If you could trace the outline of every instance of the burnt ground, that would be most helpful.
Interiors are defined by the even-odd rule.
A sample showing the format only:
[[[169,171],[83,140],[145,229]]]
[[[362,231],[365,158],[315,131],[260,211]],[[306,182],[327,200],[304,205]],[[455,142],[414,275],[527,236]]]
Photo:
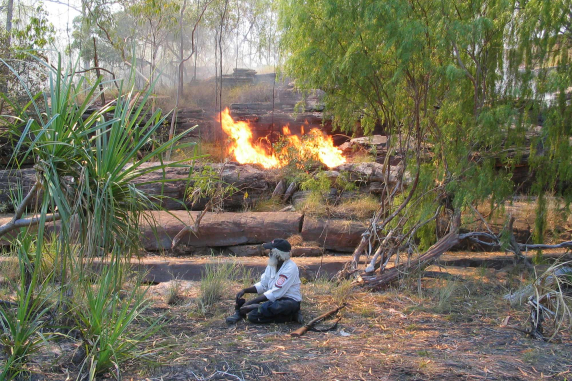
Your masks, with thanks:
[[[166,315],[170,320],[161,331],[140,347],[154,351],[154,365],[137,358],[123,366],[123,380],[383,380],[572,380],[572,339],[570,330],[556,334],[552,342],[535,341],[519,331],[502,326],[509,316],[508,324],[526,328],[529,310],[523,306],[510,306],[501,296],[532,280],[532,276],[510,265],[498,269],[483,267],[433,266],[428,273],[431,277],[420,274],[409,276],[390,289],[380,292],[367,292],[354,288],[349,283],[331,284],[324,277],[304,283],[302,290],[305,298],[301,309],[307,321],[347,300],[349,306],[341,312],[342,319],[335,330],[327,332],[310,332],[297,339],[289,334],[300,326],[295,324],[256,326],[242,322],[234,326],[227,326],[223,318],[231,313],[234,294],[248,282],[232,281],[225,286],[222,299],[206,309],[201,309],[197,302],[201,285],[199,281],[177,280],[150,286],[152,305],[146,312],[147,317]],[[74,344],[59,344],[60,360],[51,363],[39,362],[33,365],[36,379],[60,380],[74,379],[78,371],[65,360]],[[179,298],[176,305],[167,305],[167,295],[175,290]],[[452,275],[445,280],[437,275],[444,273]],[[247,278],[255,275],[253,271],[244,273]]]

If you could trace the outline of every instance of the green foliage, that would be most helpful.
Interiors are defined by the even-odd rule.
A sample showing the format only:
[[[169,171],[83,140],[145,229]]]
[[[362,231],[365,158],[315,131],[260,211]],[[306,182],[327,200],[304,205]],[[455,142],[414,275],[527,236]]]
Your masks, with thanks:
[[[135,95],[132,82],[121,86],[121,90],[115,105],[110,105],[90,114],[86,121],[82,118],[98,93],[99,80],[84,91],[85,78],[80,78],[76,84],[72,75],[64,76],[64,69],[60,66],[54,68],[46,65],[50,81],[50,88],[38,98],[44,101],[43,114],[35,96],[20,112],[22,119],[27,118],[26,125],[15,151],[15,155],[23,152],[22,161],[31,156],[37,160],[36,169],[44,191],[41,207],[57,207],[63,227],[60,239],[62,243],[70,238],[72,217],[78,221],[78,238],[85,248],[81,253],[85,258],[115,252],[127,254],[134,252],[139,244],[139,225],[144,216],[143,211],[153,207],[147,195],[133,185],[132,181],[152,171],[181,165],[181,162],[161,163],[151,166],[144,166],[146,162],[159,157],[188,132],[181,133],[172,140],[155,146],[153,137],[165,118],[158,110],[143,124],[144,107],[150,93]],[[139,157],[139,152],[150,147],[149,151]],[[107,120],[103,113],[112,113],[112,118]],[[33,119],[28,114],[28,108],[35,114]],[[166,178],[157,182],[167,182]]]
[[[80,303],[74,307],[73,313],[80,331],[86,355],[84,362],[84,367],[90,367],[89,372],[98,375],[111,370],[116,370],[115,376],[120,380],[119,365],[130,359],[137,358],[143,358],[149,354],[149,349],[140,350],[136,347],[161,328],[164,322],[160,319],[152,321],[145,321],[141,330],[135,330],[133,326],[138,320],[144,320],[141,315],[147,307],[148,303],[145,297],[148,289],[143,287],[140,282],[136,282],[131,289],[126,291],[121,296],[122,286],[122,265],[118,262],[114,262],[103,268],[95,286],[85,279],[79,283]]]
[[[436,222],[432,221],[419,229],[416,234],[415,238],[419,240],[418,248],[421,252],[425,251],[433,245],[437,241],[436,228]]]
[[[44,330],[47,326],[49,320],[47,316],[53,308],[51,298],[54,293],[53,289],[50,285],[50,276],[40,282],[40,267],[32,265],[28,260],[30,250],[36,250],[37,255],[41,255],[41,250],[34,247],[34,238],[25,233],[20,235],[18,259],[20,271],[19,282],[16,288],[16,307],[0,305],[0,325],[1,329],[0,342],[3,346],[7,357],[0,375],[1,380],[11,380],[26,370],[25,366],[29,359],[36,355],[48,339]]]
[[[224,167],[218,172],[212,167],[208,165],[205,165],[198,171],[191,170],[189,181],[193,185],[187,188],[187,198],[191,201],[193,205],[202,199],[208,199],[210,204],[209,207],[212,210],[223,209],[223,204],[225,199],[238,191],[236,187],[223,181],[222,176],[222,170]]]
[[[335,127],[352,133],[359,119],[366,134],[376,125],[383,126],[388,135],[401,137],[391,141],[392,147],[406,156],[409,172],[417,172],[411,166],[419,152],[428,153],[432,164],[421,166],[421,178],[432,178],[419,185],[417,195],[435,191],[448,195],[457,210],[487,200],[494,204],[502,204],[514,193],[512,174],[527,149],[532,150],[528,160],[535,174],[534,193],[550,190],[565,196],[572,194],[568,185],[572,181],[571,104],[566,100],[572,80],[572,66],[568,64],[572,38],[569,30],[569,2],[564,0],[549,2],[534,0],[523,3],[510,0],[480,0],[469,2],[391,0],[387,1],[361,0],[346,2],[334,0],[281,0],[279,10],[286,72],[297,79],[297,86],[303,90],[319,88],[326,92],[325,101]],[[433,211],[439,205],[433,201]]]
[[[281,135],[278,141],[272,146],[279,161],[287,163],[285,167],[282,169],[285,173],[286,177],[295,177],[301,172],[307,172],[321,163],[318,158],[310,153],[309,150],[301,150],[296,146],[291,144],[288,136]],[[303,145],[311,144],[312,136],[311,134],[301,135],[300,144]],[[297,136],[291,137],[297,140]]]
[[[26,60],[30,59],[28,54],[30,50],[40,51],[46,48],[55,41],[55,29],[48,19],[48,13],[43,7],[41,3],[31,10],[30,16],[23,20],[14,20],[15,28],[12,33],[13,43],[15,44],[13,47],[16,58]]]
[[[19,251],[22,283],[17,296],[18,307],[14,314],[6,310],[0,312],[4,343],[12,352],[3,374],[11,377],[17,373],[46,337],[42,337],[48,298],[41,292],[45,284],[57,291],[58,305],[50,311],[56,321],[70,329],[69,318],[73,316],[82,335],[86,356],[83,369],[93,377],[113,369],[119,378],[119,364],[134,357],[145,358],[150,352],[138,350],[138,343],[153,334],[161,326],[161,319],[145,323],[139,331],[133,329],[135,321],[142,321],[141,314],[146,307],[145,291],[137,281],[129,290],[122,290],[125,278],[123,263],[140,247],[139,224],[148,216],[144,211],[158,207],[143,191],[132,184],[134,180],[150,172],[164,170],[169,167],[189,168],[182,161],[165,163],[161,157],[188,132],[178,135],[172,140],[162,143],[155,142],[154,136],[164,120],[160,111],[147,115],[146,103],[151,92],[137,93],[134,89],[134,75],[121,84],[116,102],[94,112],[88,111],[99,91],[99,80],[88,86],[85,78],[73,76],[74,69],[64,70],[59,62],[56,68],[34,57],[45,71],[49,85],[44,92],[35,95],[13,67],[5,65],[20,82],[30,100],[21,107],[17,101],[11,104],[17,115],[16,122],[22,129],[10,165],[17,168],[29,158],[34,160],[37,182],[42,192],[36,203],[27,205],[27,213],[38,216],[38,228],[23,231],[23,237],[11,242]],[[59,221],[58,234],[46,243],[45,225],[49,216]],[[103,259],[102,273],[93,273],[94,258]],[[17,206],[23,201],[23,191],[14,194]],[[167,183],[169,179],[159,178],[156,183]],[[51,272],[46,272],[46,265],[51,266]],[[150,165],[151,160],[161,160]]]
[[[319,172],[313,176],[308,176],[305,180],[300,183],[300,188],[304,191],[310,191],[312,196],[319,198],[324,197],[330,190],[332,185],[330,179],[325,172]]]

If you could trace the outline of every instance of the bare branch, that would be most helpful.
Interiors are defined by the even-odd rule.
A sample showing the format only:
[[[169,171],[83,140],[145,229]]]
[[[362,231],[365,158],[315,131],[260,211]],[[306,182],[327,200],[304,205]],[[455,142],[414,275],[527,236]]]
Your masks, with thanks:
[[[115,74],[111,71],[101,67],[97,66],[98,67],[94,67],[79,71],[76,71],[72,74],[79,74],[87,72],[87,71],[100,70],[104,71],[108,73],[112,76],[115,86],[119,89],[119,88]]]
[[[455,41],[452,41],[453,49],[458,62],[461,67],[465,72],[475,87],[477,86],[475,78],[473,76],[466,67],[462,61],[456,44]]]
[[[540,250],[547,249],[568,248],[572,248],[572,241],[566,241],[559,244],[550,245],[548,244],[519,244],[519,248],[526,250]]]
[[[27,207],[33,199],[34,195],[41,189],[41,185],[40,181],[37,181],[24,198],[16,210],[12,220],[0,227],[0,237],[16,229],[24,227],[33,226],[39,224],[42,220],[41,216],[36,216],[28,218],[22,218],[22,216]],[[56,213],[45,216],[45,222],[52,222],[60,219],[59,213]]]

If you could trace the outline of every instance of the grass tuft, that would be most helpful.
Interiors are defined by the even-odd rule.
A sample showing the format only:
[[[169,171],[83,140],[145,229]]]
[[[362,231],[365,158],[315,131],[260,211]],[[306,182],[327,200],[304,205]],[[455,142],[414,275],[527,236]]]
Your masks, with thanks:
[[[181,295],[181,284],[180,280],[175,278],[169,282],[169,284],[165,298],[165,300],[166,304],[171,305],[176,305],[181,303],[183,299]]]
[[[228,285],[230,280],[235,279],[239,272],[239,267],[233,262],[224,262],[218,261],[218,262],[206,264],[201,281],[198,302],[198,306],[202,313],[207,313],[212,306],[222,298]]]

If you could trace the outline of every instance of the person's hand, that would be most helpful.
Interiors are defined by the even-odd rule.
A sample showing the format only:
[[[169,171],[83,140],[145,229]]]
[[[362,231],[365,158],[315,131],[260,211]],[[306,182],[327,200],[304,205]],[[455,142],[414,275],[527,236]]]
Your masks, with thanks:
[[[245,294],[245,290],[243,289],[237,293],[236,297],[236,301],[238,304],[238,300]]]

